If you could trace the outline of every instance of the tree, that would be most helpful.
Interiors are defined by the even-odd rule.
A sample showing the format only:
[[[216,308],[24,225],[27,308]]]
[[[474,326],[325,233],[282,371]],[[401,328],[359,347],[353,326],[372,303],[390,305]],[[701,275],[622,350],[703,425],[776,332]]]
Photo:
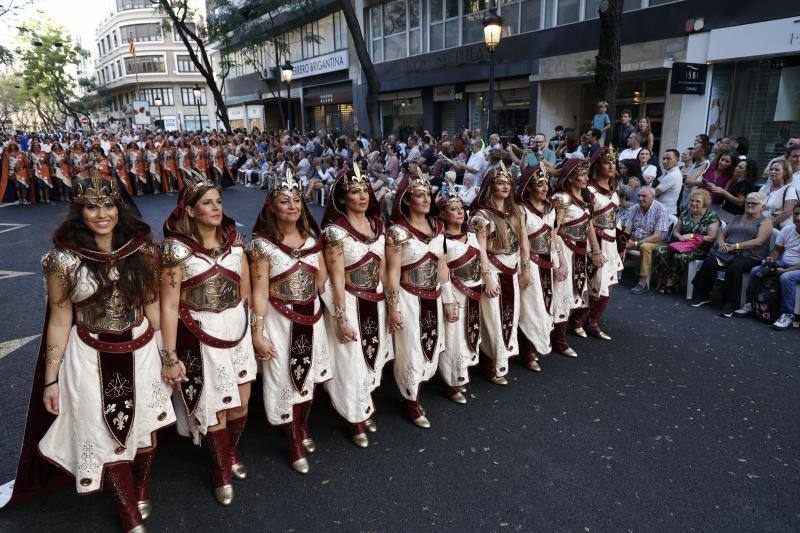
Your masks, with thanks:
[[[608,114],[613,119],[616,115],[616,97],[621,65],[620,58],[621,54],[620,41],[623,7],[623,0],[603,0],[599,6],[600,32],[598,51],[596,58],[595,82],[600,94],[600,98],[609,103]]]
[[[9,16],[13,16],[18,13],[27,6],[33,3],[34,0],[0,0],[0,19]],[[4,45],[0,44],[0,64],[9,65],[13,62],[13,52]]]
[[[366,101],[369,126],[367,134],[373,136],[380,135],[379,101],[380,81],[369,54],[356,13],[350,0],[337,0],[341,8],[358,58],[367,80],[367,97]]]
[[[189,0],[150,0],[166,17],[165,25],[168,29],[174,27],[186,48],[192,62],[205,81],[214,98],[216,106],[216,113],[228,133],[232,132],[225,102],[222,94],[221,87],[229,70],[224,68],[221,74],[221,81],[218,85],[209,48],[210,43],[207,39],[204,22],[199,19],[196,12],[189,5]]]
[[[11,73],[0,76],[0,129],[11,123],[16,113],[22,108],[25,103],[25,96],[19,83],[19,77],[17,73]]]

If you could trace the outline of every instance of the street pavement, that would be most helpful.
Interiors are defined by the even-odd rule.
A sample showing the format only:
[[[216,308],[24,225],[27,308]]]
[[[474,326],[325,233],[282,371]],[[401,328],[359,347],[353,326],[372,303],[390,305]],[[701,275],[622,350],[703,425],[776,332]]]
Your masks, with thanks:
[[[693,310],[681,296],[629,295],[629,282],[614,293],[603,327],[615,340],[569,339],[581,357],[572,360],[555,354],[544,359],[540,375],[512,363],[509,386],[494,386],[474,371],[465,407],[448,401],[438,378],[423,388],[422,400],[433,428],[420,430],[407,420],[389,366],[385,371],[383,387],[376,393],[377,426],[367,450],[355,447],[324,394],[319,391],[309,424],[318,446],[308,476],[296,475],[289,466],[282,431],[267,425],[258,391],[254,390],[249,423],[239,446],[249,471],[248,479],[236,483],[236,501],[227,509],[216,504],[211,493],[209,463],[203,450],[169,431],[162,432],[153,477],[154,511],[146,526],[152,531],[444,531],[800,531],[800,419],[797,415],[800,331],[775,332],[753,319],[720,319],[714,306]],[[39,259],[50,246],[50,233],[66,209],[61,205],[0,208],[0,413],[0,484],[14,477],[44,309],[44,296]],[[71,487],[30,503],[0,512],[0,531],[112,531],[119,527],[114,508],[106,493],[79,498]],[[226,212],[243,224],[242,233],[249,234],[265,193],[240,187],[224,192]],[[176,198],[164,195],[137,202],[157,235]]]

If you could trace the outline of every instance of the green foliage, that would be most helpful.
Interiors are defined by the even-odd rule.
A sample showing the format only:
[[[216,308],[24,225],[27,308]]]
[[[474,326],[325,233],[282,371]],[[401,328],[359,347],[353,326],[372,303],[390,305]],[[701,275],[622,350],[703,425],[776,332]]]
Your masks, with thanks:
[[[10,121],[13,115],[25,105],[25,92],[24,88],[21,84],[20,76],[16,73],[10,73],[0,76],[0,127]]]

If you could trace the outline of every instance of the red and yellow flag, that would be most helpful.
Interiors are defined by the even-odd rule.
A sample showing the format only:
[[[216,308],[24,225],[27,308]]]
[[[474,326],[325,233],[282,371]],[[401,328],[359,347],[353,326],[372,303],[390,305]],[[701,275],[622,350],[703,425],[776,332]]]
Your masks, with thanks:
[[[129,39],[129,51],[135,58],[136,52],[136,50],[135,45],[133,39]]]

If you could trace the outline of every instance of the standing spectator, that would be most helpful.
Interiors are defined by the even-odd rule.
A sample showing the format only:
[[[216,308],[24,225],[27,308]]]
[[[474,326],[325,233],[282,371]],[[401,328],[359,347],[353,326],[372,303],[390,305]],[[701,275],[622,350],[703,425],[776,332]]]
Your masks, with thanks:
[[[543,161],[549,164],[550,169],[552,169],[556,161],[556,153],[546,147],[546,136],[542,133],[537,133],[533,138],[533,140],[529,148],[531,150],[522,160],[521,166],[523,170],[529,166],[531,167],[538,166]],[[549,165],[545,165],[546,169]]]
[[[585,159],[584,154],[581,152],[579,143],[578,132],[574,130],[572,130],[565,135],[564,139],[563,158],[566,159]]]
[[[562,143],[566,137],[566,133],[564,127],[561,125],[557,125],[555,128],[555,135],[550,139],[549,144],[550,149],[557,152],[560,147],[561,149]]]
[[[637,157],[640,166],[642,178],[644,183],[642,184],[651,185],[659,173],[656,166],[650,163],[652,156],[651,150],[645,147],[642,147]]]
[[[796,187],[800,188],[800,144],[789,145],[786,154],[786,159],[790,166],[793,174],[793,181]]]
[[[637,159],[639,153],[641,149],[642,141],[642,137],[639,133],[634,131],[629,136],[627,140],[627,148],[620,153],[619,160]]]
[[[385,170],[389,178],[395,181],[398,177],[400,169],[400,163],[396,153],[395,146],[390,143],[386,143],[385,148],[387,155]]]
[[[655,190],[655,195],[659,202],[666,210],[668,214],[677,216],[678,208],[678,204],[682,187],[682,177],[678,164],[679,152],[675,149],[668,149],[662,158],[662,166],[665,173],[659,180],[659,184]]]
[[[646,116],[642,116],[637,120],[636,127],[636,132],[640,134],[642,138],[641,146],[648,149],[652,153],[654,146],[654,136],[651,129],[650,121]]]
[[[800,206],[793,207],[792,224],[783,227],[770,254],[761,265],[754,267],[751,271],[751,281],[748,286],[748,302],[734,313],[739,316],[744,316],[752,312],[753,308],[751,303],[762,287],[764,278],[770,274],[779,276],[781,291],[780,317],[772,325],[772,329],[781,330],[789,328],[793,321],[797,286],[800,281]]]
[[[744,214],[735,216],[719,235],[715,247],[704,261],[702,266],[692,282],[695,288],[691,306],[700,307],[710,302],[710,293],[720,270],[725,270],[725,277],[722,290],[723,302],[721,316],[730,317],[739,305],[743,275],[759,264],[766,255],[772,228],[771,220],[761,214],[765,200],[761,193],[753,192],[746,197]]]
[[[607,130],[611,127],[611,122],[607,113],[608,109],[608,103],[605,101],[601,101],[597,103],[597,111],[592,120],[592,129],[596,129],[600,132],[600,136],[597,138],[601,141],[605,140]]]
[[[636,286],[631,289],[632,294],[641,294],[649,291],[648,280],[651,269],[653,251],[657,248],[666,240],[669,227],[669,220],[667,211],[660,203],[654,201],[655,194],[651,186],[640,187],[638,194],[638,203],[633,209],[627,221],[626,230],[630,237],[626,244],[626,250],[638,250],[640,254],[639,280]]]
[[[524,127],[523,134],[518,136],[521,146],[526,146],[529,144],[530,140],[534,133],[533,127],[529,123]]]
[[[481,141],[478,139],[472,139],[471,144],[472,154],[466,163],[464,179],[465,184],[468,178],[473,185],[479,187],[482,182],[485,173],[488,166],[488,162],[484,154],[481,150]]]
[[[684,168],[682,173],[684,177],[684,186],[687,191],[702,184],[701,179],[709,168],[710,164],[708,156],[711,150],[710,144],[701,142],[695,144],[691,150],[689,164]]]
[[[601,142],[603,134],[601,130],[596,128],[592,128],[586,133],[589,138],[589,147],[587,155],[587,158],[591,159],[594,155],[601,147]]]
[[[793,210],[800,199],[787,164],[785,160],[773,162],[767,183],[760,188],[759,192],[765,195],[766,203],[762,214],[766,217],[771,218],[775,228],[780,228],[784,225],[792,225],[791,219]]]
[[[800,145],[800,137],[790,137],[784,145],[784,153],[770,160],[768,164],[764,168],[763,175],[764,179],[768,179],[768,174],[773,162],[777,160],[784,160],[788,162],[788,158],[786,152],[790,146],[795,145]],[[790,166],[791,169],[791,163]]]
[[[418,145],[419,140],[417,136],[412,134],[408,137],[407,146],[407,154],[406,160],[410,162],[419,162],[421,158],[421,154],[420,149]]]
[[[631,122],[632,115],[630,110],[624,109],[620,115],[619,121],[615,123],[611,131],[611,136],[606,136],[606,144],[612,144],[616,147],[627,146],[627,142],[631,134],[635,131],[635,127]]]
[[[758,167],[754,160],[748,159],[746,160],[740,160],[736,165],[731,179],[724,188],[712,185],[710,187],[710,192],[720,195],[723,199],[719,213],[720,217],[727,222],[731,220],[734,215],[740,215],[744,213],[745,209],[745,199],[749,193],[755,191],[755,183],[758,177]]]

